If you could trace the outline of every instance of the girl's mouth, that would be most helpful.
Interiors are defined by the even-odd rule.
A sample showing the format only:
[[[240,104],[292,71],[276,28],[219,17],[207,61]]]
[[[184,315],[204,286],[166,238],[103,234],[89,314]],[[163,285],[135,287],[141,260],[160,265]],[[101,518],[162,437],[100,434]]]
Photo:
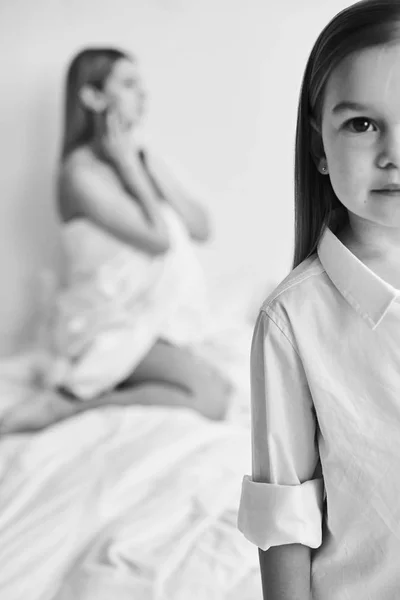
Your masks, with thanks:
[[[400,185],[396,184],[391,184],[384,187],[380,189],[371,190],[374,192],[372,193],[377,193],[383,195],[395,196],[400,195]]]
[[[373,193],[381,195],[390,196],[400,196],[400,189],[398,190],[373,190]]]

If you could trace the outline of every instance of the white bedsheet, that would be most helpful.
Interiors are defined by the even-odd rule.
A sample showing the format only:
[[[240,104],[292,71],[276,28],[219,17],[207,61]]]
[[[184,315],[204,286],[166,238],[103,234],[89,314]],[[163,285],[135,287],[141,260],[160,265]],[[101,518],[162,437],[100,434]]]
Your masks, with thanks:
[[[164,255],[155,257],[144,254],[121,242],[86,218],[75,219],[63,225],[63,241],[69,267],[66,287],[59,290],[54,325],[53,340],[60,358],[57,383],[69,389],[80,400],[87,400],[113,388],[131,374],[157,340],[162,338],[178,346],[195,347],[212,334],[214,320],[209,311],[206,278],[195,252],[194,245],[181,219],[169,205],[165,203],[160,206],[169,234],[171,247]]]
[[[5,438],[0,443],[1,466],[0,511],[0,597],[5,600],[77,600],[144,599],[165,600],[226,598],[256,565],[254,551],[236,530],[236,514],[240,490],[240,474],[249,468],[249,434],[243,429],[225,424],[210,423],[188,410],[151,407],[111,407],[81,415],[37,435]]]
[[[203,350],[223,369],[229,371],[236,384],[236,396],[229,415],[230,423],[213,423],[186,409],[150,407],[110,407],[82,414],[36,435],[7,436],[0,440],[0,600],[185,600],[249,600],[261,597],[257,553],[236,529],[236,519],[242,474],[250,469],[248,370],[249,331],[242,330],[242,336],[233,328],[230,336]]]

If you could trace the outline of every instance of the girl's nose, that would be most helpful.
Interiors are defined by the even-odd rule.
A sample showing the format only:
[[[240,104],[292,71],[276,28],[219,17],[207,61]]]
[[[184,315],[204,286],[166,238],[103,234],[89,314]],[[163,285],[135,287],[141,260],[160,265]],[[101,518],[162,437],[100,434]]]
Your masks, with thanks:
[[[395,168],[400,169],[400,126],[395,130],[397,131],[388,132],[385,136],[381,150],[378,157],[378,166],[381,168]]]

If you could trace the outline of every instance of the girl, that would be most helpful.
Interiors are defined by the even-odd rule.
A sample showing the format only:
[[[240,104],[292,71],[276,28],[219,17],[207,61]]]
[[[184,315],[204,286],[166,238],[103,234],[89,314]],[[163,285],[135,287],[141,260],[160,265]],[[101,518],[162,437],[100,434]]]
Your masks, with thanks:
[[[114,49],[99,48],[83,50],[72,60],[67,77],[65,133],[59,180],[59,211],[63,224],[63,238],[67,259],[67,282],[59,298],[56,334],[59,353],[66,358],[66,367],[56,382],[59,387],[74,397],[89,401],[116,390],[118,399],[123,391],[147,383],[168,385],[168,394],[145,395],[144,403],[186,404],[210,418],[221,419],[225,413],[230,386],[221,374],[192,351],[205,334],[208,319],[203,275],[194,253],[193,241],[204,242],[209,236],[208,217],[203,209],[170,173],[163,162],[141,147],[137,140],[137,130],[144,109],[145,97],[137,64],[133,57]],[[142,402],[135,393],[131,402]]]
[[[364,0],[340,12],[321,33],[310,55],[303,80],[298,113],[295,174],[296,224],[294,269],[263,304],[254,332],[251,360],[253,456],[253,477],[244,477],[238,528],[258,547],[264,595],[269,600],[394,600],[400,596],[400,515],[399,511],[400,481],[400,302],[400,3],[396,0]]]

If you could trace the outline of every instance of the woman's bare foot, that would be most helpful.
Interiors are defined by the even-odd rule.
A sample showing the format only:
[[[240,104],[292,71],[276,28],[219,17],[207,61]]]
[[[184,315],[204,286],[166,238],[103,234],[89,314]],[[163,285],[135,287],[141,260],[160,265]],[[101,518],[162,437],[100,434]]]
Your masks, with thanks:
[[[32,396],[22,403],[18,404],[9,411],[1,418],[0,427],[0,434],[11,434],[35,432],[46,428],[77,413],[77,404],[67,399],[55,391],[47,390],[32,390]]]

